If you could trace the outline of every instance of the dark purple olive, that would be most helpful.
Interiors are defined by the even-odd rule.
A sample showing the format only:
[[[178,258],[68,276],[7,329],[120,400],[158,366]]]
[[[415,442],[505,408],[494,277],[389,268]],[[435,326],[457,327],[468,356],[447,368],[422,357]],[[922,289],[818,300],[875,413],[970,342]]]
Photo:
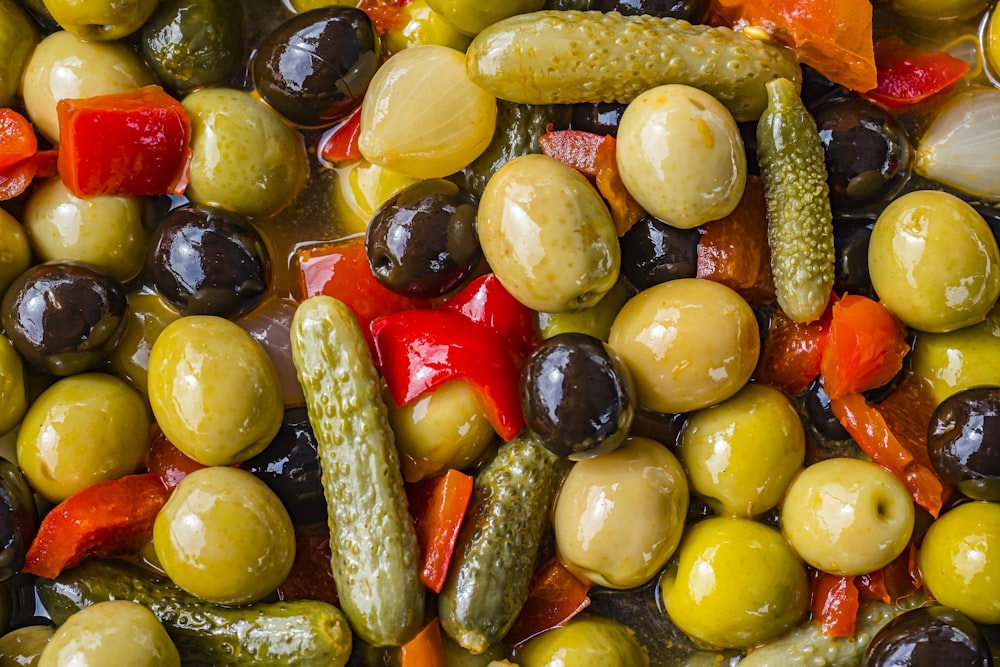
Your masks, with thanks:
[[[942,606],[931,606],[917,608],[906,612],[891,621],[876,634],[865,653],[863,667],[993,667],[991,651],[979,627],[965,615],[954,609]]]
[[[449,181],[441,179],[431,179],[408,186],[380,206],[371,219],[366,232],[366,249],[369,265],[377,280],[393,292],[416,298],[434,298],[444,295],[458,287],[470,277],[483,256],[476,229],[477,202],[470,193]]]
[[[546,339],[530,355],[522,371],[519,388],[521,403],[527,427],[553,453],[575,460],[594,456],[610,451],[620,445],[628,434],[635,415],[635,390],[631,375],[618,356],[597,338],[581,333],[562,333]]]
[[[572,105],[570,127],[575,130],[616,137],[621,118],[627,105],[619,102],[599,102],[597,103],[579,103]]]
[[[928,448],[932,464],[943,480],[964,495],[977,500],[1000,501],[1000,386],[981,386],[962,390],[943,400],[934,411],[928,430]]]
[[[38,529],[38,517],[33,492],[17,465],[0,456],[0,583],[8,580],[23,567],[25,554]]]
[[[870,220],[836,219],[834,226],[835,270],[834,292],[841,295],[847,293],[863,295],[873,299],[877,298],[872,285],[868,265],[868,249],[874,222]]]
[[[678,229],[650,215],[646,215],[633,225],[620,240],[622,260],[621,264],[624,277],[633,288],[640,291],[657,284],[680,278],[694,278],[697,271],[697,248],[700,235],[697,229]]]
[[[318,8],[298,14],[279,26],[262,41],[253,59],[251,74],[257,93],[271,106],[293,123],[306,127],[320,127],[332,125],[359,104],[378,66],[381,52],[380,39],[368,15],[361,10],[343,5]]]
[[[247,313],[261,301],[267,289],[270,270],[269,256],[260,234],[239,214],[210,206],[188,205],[172,210],[160,223],[152,234],[146,261],[146,269],[150,282],[164,298],[186,315],[212,315],[231,318]]]
[[[818,377],[810,383],[806,390],[796,397],[797,406],[809,433],[810,439],[819,450],[824,458],[835,456],[855,456],[860,454],[860,449],[854,440],[833,413],[830,399],[823,388],[822,379]]]
[[[19,276],[5,293],[2,304],[2,322],[7,335],[17,350],[32,367],[52,375],[64,376],[92,369],[109,355],[120,339],[126,324],[127,302],[125,289],[118,280],[90,265],[69,261],[53,261],[34,266]]]
[[[625,15],[640,15],[644,14],[661,17],[667,17],[686,20],[692,23],[702,23],[708,16],[710,5],[709,0],[590,0],[589,9],[607,12],[615,11]]]

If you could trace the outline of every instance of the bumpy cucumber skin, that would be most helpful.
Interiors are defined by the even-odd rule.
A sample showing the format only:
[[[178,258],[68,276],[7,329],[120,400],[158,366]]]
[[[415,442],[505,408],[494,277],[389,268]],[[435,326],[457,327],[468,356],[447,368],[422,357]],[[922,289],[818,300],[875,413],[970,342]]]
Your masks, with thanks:
[[[476,475],[472,500],[444,587],[438,599],[440,621],[447,634],[472,653],[479,654],[506,635],[527,597],[529,585],[542,537],[548,525],[549,510],[568,463],[548,450],[525,431],[502,447],[493,460]]]
[[[125,561],[93,559],[63,572],[55,579],[37,579],[38,596],[57,625],[64,623],[69,616],[85,607],[107,600],[131,600],[147,606],[163,624],[176,646],[185,667],[278,667],[319,665],[341,667],[347,663],[351,652],[352,638],[346,617],[335,607],[327,603],[307,600],[255,604],[239,608],[223,607],[206,602],[185,592],[164,577]]]
[[[825,310],[835,278],[835,255],[832,216],[823,147],[814,120],[802,104],[798,91],[790,81],[778,79],[767,84],[769,103],[757,126],[758,155],[766,202],[771,263],[778,304],[791,319],[804,323],[818,319]]]
[[[501,99],[528,104],[548,104],[590,102],[629,102],[644,91],[662,84],[684,84],[702,89],[720,100],[738,121],[756,120],[767,106],[766,81],[784,77],[801,86],[801,69],[793,53],[772,43],[754,39],[727,28],[691,24],[680,19],[646,16],[624,16],[616,12],[544,10],[515,16],[489,26],[475,37],[467,51],[467,69],[471,80]]]
[[[299,380],[304,392],[310,422],[315,432],[328,511],[332,556],[331,565],[341,606],[357,635],[372,646],[399,646],[413,636],[422,626],[425,594],[419,575],[419,545],[408,509],[393,436],[380,392],[380,384],[365,338],[351,310],[340,301],[325,295],[305,299],[296,310],[291,329],[291,349]]]

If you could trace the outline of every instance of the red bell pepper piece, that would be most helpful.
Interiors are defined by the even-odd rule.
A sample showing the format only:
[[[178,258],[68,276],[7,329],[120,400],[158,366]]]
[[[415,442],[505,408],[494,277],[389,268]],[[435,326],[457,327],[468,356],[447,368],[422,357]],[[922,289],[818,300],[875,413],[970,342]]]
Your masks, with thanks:
[[[502,335],[520,360],[526,359],[541,340],[533,311],[519,302],[506,290],[495,275],[491,273],[476,278],[458,293],[445,303],[444,307],[459,313],[473,321],[487,326]]]
[[[403,645],[400,650],[400,667],[446,667],[439,618],[435,617],[414,637]]]
[[[590,603],[589,592],[590,584],[572,574],[557,557],[552,557],[535,573],[529,587],[529,595],[504,640],[516,647],[545,631],[564,624],[587,607]]]
[[[37,150],[37,139],[32,124],[21,114],[10,108],[0,108],[0,172],[35,154]]]
[[[277,590],[278,600],[292,600],[303,599],[323,601],[335,605],[339,605],[339,598],[330,566],[331,554],[329,530],[326,523],[295,526],[296,551],[291,570],[285,580]]]
[[[543,153],[591,177],[596,177],[598,172],[596,161],[596,156],[598,148],[605,138],[603,135],[579,130],[549,130],[539,138],[539,145]]]
[[[0,171],[0,201],[12,199],[23,193],[35,178],[47,178],[54,177],[57,173],[57,159],[58,151],[54,149],[35,152],[30,156]]]
[[[158,86],[152,85],[125,92],[79,99],[62,99],[57,104],[60,131],[59,172],[68,190],[78,197],[104,194],[113,195],[151,195],[183,193],[188,181],[188,168],[191,157],[190,141],[191,133],[190,119],[182,104]]]
[[[321,139],[320,155],[324,161],[332,163],[357,159],[361,157],[359,146],[361,107],[359,106],[350,113],[346,119],[333,129],[325,133]]]
[[[853,637],[860,601],[859,592],[854,582],[854,576],[839,576],[816,570],[811,581],[811,608],[813,616],[819,623],[825,637]]]
[[[473,477],[456,470],[450,469],[444,473],[407,486],[407,495],[422,553],[421,568],[421,579],[425,586],[436,593],[440,592],[444,584],[448,569],[473,489]]]
[[[823,352],[826,345],[832,316],[829,305],[821,318],[810,323],[799,323],[792,320],[779,309],[774,313],[767,336],[763,343],[757,370],[758,379],[763,383],[779,389],[792,396],[800,395],[820,373]]]
[[[39,530],[26,555],[24,571],[41,577],[52,578],[90,555],[102,557],[127,555],[135,553],[151,539],[154,520],[168,498],[170,493],[156,474],[144,473],[131,475],[92,486],[75,493],[58,505],[43,518]]]
[[[488,421],[501,437],[509,442],[525,424],[518,393],[519,369],[504,338],[490,328],[473,322],[457,312],[441,308],[406,310],[373,321],[372,330],[377,354],[388,389],[396,406],[402,406],[450,380],[463,379],[469,381]]]
[[[177,449],[163,433],[157,429],[146,452],[145,463],[147,471],[157,475],[168,489],[172,489],[187,475],[206,466],[196,461]]]
[[[970,70],[969,63],[946,52],[924,51],[911,47],[898,36],[892,36],[875,42],[874,49],[878,83],[876,88],[865,93],[866,97],[886,107],[900,107],[914,104],[938,93],[948,90]]]

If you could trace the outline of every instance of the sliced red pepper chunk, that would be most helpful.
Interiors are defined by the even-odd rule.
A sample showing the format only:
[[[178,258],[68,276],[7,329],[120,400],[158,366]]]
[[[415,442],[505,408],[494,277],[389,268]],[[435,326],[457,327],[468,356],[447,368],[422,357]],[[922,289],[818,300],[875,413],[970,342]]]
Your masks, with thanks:
[[[589,592],[590,584],[572,574],[557,557],[552,557],[535,573],[529,586],[529,595],[504,640],[517,648],[530,639],[548,630],[562,625],[578,614],[590,604]]]
[[[854,582],[854,576],[839,576],[815,570],[811,582],[811,608],[813,616],[819,623],[825,637],[853,637],[860,601],[859,592]]]
[[[525,424],[518,393],[519,370],[504,338],[490,328],[473,322],[457,312],[442,308],[406,310],[384,317],[372,323],[372,334],[385,381],[395,404],[400,407],[450,380],[463,379],[469,382],[487,419],[499,435],[506,441],[513,439]]]
[[[405,26],[408,19],[402,8],[413,0],[360,0],[357,4],[358,8],[367,13],[374,25],[379,35],[384,35],[389,32],[401,30]]]
[[[541,337],[537,327],[534,312],[514,298],[503,286],[495,274],[489,273],[475,279],[445,303],[444,307],[462,314],[472,321],[487,326],[504,337],[519,359],[525,359],[540,341]]]
[[[157,475],[168,489],[172,489],[187,475],[206,466],[196,461],[177,449],[163,433],[157,429],[146,452],[145,461],[147,471]]]
[[[403,645],[400,650],[400,667],[446,667],[439,619],[436,617],[425,625],[417,635]]]
[[[421,566],[421,579],[425,586],[437,594],[443,587],[450,563],[473,489],[473,477],[456,470],[450,469],[444,473],[407,486],[407,495],[422,553]]]
[[[326,523],[295,526],[296,551],[291,570],[285,580],[277,590],[278,600],[294,600],[303,599],[323,601],[335,605],[339,605],[339,598],[330,565],[331,554],[329,530]]]
[[[131,475],[92,486],[75,493],[58,505],[43,518],[39,530],[26,555],[24,571],[41,577],[54,578],[65,569],[77,564],[89,556],[105,557],[135,554],[151,539],[154,520],[168,498],[170,493],[156,474],[144,473]]]
[[[806,390],[811,382],[820,374],[822,356],[827,340],[832,314],[829,306],[820,319],[807,323],[799,323],[792,320],[779,309],[772,317],[768,334],[762,346],[761,354],[756,371],[759,381],[781,390],[791,396],[797,396]]]
[[[605,137],[599,134],[578,130],[549,130],[539,138],[539,145],[543,153],[588,176],[596,177],[598,172],[596,157],[598,149]]]
[[[24,192],[35,178],[48,178],[53,177],[58,173],[57,168],[58,151],[54,149],[39,151],[7,168],[0,172],[0,201],[11,200]]]
[[[324,161],[333,163],[357,159],[361,157],[359,146],[361,107],[359,106],[350,113],[347,118],[336,127],[323,135],[321,142],[320,155]]]
[[[187,184],[191,150],[190,146],[191,130],[189,115],[182,105],[159,86],[153,85],[125,92],[79,99],[62,99],[57,104],[60,133],[59,172],[68,190],[77,197],[97,195],[143,195],[182,194]]]
[[[37,150],[37,139],[32,125],[23,115],[11,108],[0,108],[0,172],[35,154]]]
[[[948,90],[970,70],[970,64],[945,52],[925,51],[911,47],[900,37],[895,35],[878,41],[874,46],[878,83],[876,88],[865,93],[866,97],[886,107],[900,107],[914,104],[934,95]]]

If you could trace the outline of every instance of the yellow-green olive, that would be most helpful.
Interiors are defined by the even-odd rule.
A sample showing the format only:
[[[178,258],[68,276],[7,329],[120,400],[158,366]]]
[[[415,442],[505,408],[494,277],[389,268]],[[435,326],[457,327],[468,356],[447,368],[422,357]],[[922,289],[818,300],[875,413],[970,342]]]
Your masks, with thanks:
[[[148,608],[130,600],[111,600],[93,604],[71,615],[54,633],[43,651],[38,663],[39,667],[113,667],[127,665],[131,667],[181,667],[179,653],[160,621]]]
[[[988,0],[892,0],[891,5],[893,10],[898,14],[906,18],[915,20],[921,23],[943,21],[966,20],[982,14],[989,5]]]
[[[391,54],[421,44],[436,44],[449,47],[464,52],[472,38],[463,34],[428,6],[427,0],[413,0],[401,8],[406,20],[401,28],[388,31],[383,37],[387,52]]]
[[[541,10],[545,4],[545,0],[506,0],[502,2],[471,2],[467,0],[428,0],[427,4],[436,13],[462,33],[469,36],[474,36],[490,25],[504,19],[516,15]]]
[[[489,180],[480,202],[478,214],[478,231],[484,255],[499,280],[516,299],[534,310],[552,313],[582,310],[597,304],[618,280],[620,269],[620,250],[615,227],[604,201],[593,186],[577,171],[548,156],[529,154],[507,161]]]
[[[363,232],[377,209],[391,197],[398,192],[420,180],[396,170],[369,162],[362,158],[336,166],[336,175],[331,190],[331,204],[344,235]]]
[[[22,359],[8,338],[0,333],[0,435],[6,434],[18,424],[27,410],[27,397],[25,385],[24,366]]]
[[[552,313],[538,312],[537,317],[539,329],[543,338],[549,338],[562,333],[583,333],[603,341],[607,342],[614,319],[631,294],[624,278],[620,277],[616,284],[595,305],[576,312]]]
[[[760,338],[756,318],[749,304],[733,290],[717,282],[694,278],[671,280],[649,288],[630,298],[615,318],[609,337],[609,344],[622,358],[633,374],[641,404],[655,411],[669,413],[688,412],[718,403],[733,395],[745,385],[755,368],[760,352]]]
[[[122,380],[109,374],[90,372],[61,378],[44,391],[29,407],[24,417],[17,439],[17,462],[34,490],[47,500],[56,503],[89,486],[135,472],[142,465],[149,441],[151,427],[145,402],[138,392]]]
[[[0,298],[17,277],[32,265],[32,253],[27,234],[17,219],[0,207]]]
[[[574,618],[566,624],[546,632],[532,639],[516,651],[514,658],[520,667],[646,667],[649,663],[648,656],[632,630],[619,622],[608,618],[589,615]]]
[[[185,591],[211,602],[228,605],[244,604],[262,599],[284,581],[290,571],[295,553],[294,528],[287,511],[275,493],[263,482],[247,471],[229,467],[207,467],[189,474],[181,480],[155,520],[153,539],[157,560],[169,577]]]
[[[122,92],[155,83],[155,76],[139,55],[123,42],[97,42],[87,41],[67,31],[59,31],[46,36],[34,50],[25,69],[21,90],[26,110],[38,131],[53,143],[58,143],[60,134],[56,106],[58,101],[65,98],[75,99]]]
[[[33,20],[16,0],[0,0],[0,53],[5,54],[0,64],[0,107],[8,107],[18,91],[22,75],[32,52],[39,40],[38,30]]]
[[[713,96],[691,86],[672,84],[656,87],[644,92],[629,104],[621,118],[617,135],[616,154],[621,176],[627,190],[650,214],[675,227],[687,229],[724,217],[733,211],[741,199],[746,183],[747,169],[744,145],[732,114]]]
[[[801,620],[807,610],[809,599],[808,581],[805,567],[778,531],[766,525],[744,518],[715,517],[700,521],[687,530],[679,548],[676,567],[667,571],[660,582],[665,609],[676,626],[694,640],[709,647],[743,649],[784,634]]]
[[[679,461],[665,446],[651,439],[632,436],[611,452],[575,463],[565,478],[554,505],[553,520],[558,554],[564,563],[580,576],[602,586],[625,589],[638,586],[648,581],[665,565],[680,541],[689,502],[688,482]]]
[[[180,317],[179,313],[157,293],[134,292],[128,295],[128,317],[122,337],[109,357],[110,367],[113,372],[127,381],[145,396],[148,396],[147,375],[149,354],[156,339],[167,325]]]
[[[34,189],[27,202],[23,216],[23,223],[38,257],[43,261],[56,260],[75,260],[91,264],[105,271],[121,282],[126,282],[137,276],[144,263],[147,237],[142,220],[143,207],[142,198],[104,195],[80,198],[71,194],[59,177],[48,179]]]
[[[149,353],[147,381],[149,399],[155,419],[165,435],[179,450],[205,465],[231,465],[248,459],[262,451],[278,433],[284,412],[282,392],[274,364],[261,345],[245,330],[233,322],[217,316],[184,316],[168,324],[156,339]]]
[[[89,41],[107,41],[118,40],[138,30],[152,14],[160,0],[44,0],[44,4],[51,16],[63,29]]]
[[[15,629],[0,637],[0,667],[36,667],[42,652],[54,632],[54,628],[46,625],[32,625]]]
[[[206,88],[187,95],[182,102],[190,117],[192,130],[191,149],[190,182],[185,194],[196,203],[215,205],[250,216],[267,216],[287,206],[303,186],[308,172],[307,157],[302,136],[283,121],[278,114],[246,91],[224,88]]]
[[[915,339],[911,356],[911,368],[916,375],[928,381],[938,402],[961,390],[982,385],[1000,385],[1000,308],[993,308],[983,322],[946,333],[934,333],[918,332]]]
[[[880,214],[872,230],[868,253],[868,265],[872,284],[881,302],[908,326],[921,331],[946,332],[981,322],[1000,297],[1000,248],[987,223],[971,205],[945,191],[912,191],[892,201]]]

